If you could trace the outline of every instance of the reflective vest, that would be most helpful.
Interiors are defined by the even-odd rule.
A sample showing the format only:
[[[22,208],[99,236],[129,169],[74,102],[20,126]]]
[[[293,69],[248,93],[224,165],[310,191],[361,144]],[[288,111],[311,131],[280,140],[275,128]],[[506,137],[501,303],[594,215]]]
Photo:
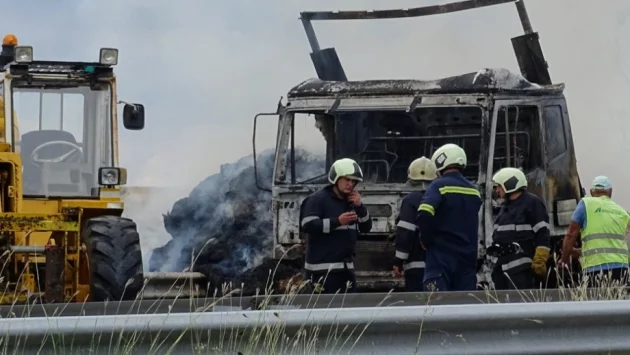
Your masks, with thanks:
[[[628,263],[628,247],[626,241],[626,229],[630,217],[626,211],[607,196],[597,197],[584,197],[583,199],[585,206],[587,227],[581,231],[582,248],[581,253],[582,257],[580,261],[583,269],[610,263]]]

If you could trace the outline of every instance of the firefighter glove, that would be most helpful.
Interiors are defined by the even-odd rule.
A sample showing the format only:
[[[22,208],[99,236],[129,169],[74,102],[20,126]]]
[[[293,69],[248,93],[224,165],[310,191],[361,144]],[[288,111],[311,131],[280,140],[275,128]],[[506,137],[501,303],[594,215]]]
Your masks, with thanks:
[[[544,277],[546,273],[546,267],[547,261],[549,257],[549,249],[544,247],[537,247],[531,266],[534,272],[540,277]]]

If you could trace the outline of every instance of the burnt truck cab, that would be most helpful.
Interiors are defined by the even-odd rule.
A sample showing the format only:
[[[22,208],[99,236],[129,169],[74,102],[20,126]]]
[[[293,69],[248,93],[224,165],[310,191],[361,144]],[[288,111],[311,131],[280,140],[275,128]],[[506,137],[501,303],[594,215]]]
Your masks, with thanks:
[[[563,84],[539,85],[527,81],[520,75],[504,69],[484,69],[477,72],[431,81],[409,80],[342,81],[306,80],[289,91],[286,105],[280,105],[272,189],[274,220],[274,256],[278,259],[300,259],[302,249],[295,246],[304,242],[300,230],[300,208],[305,198],[328,184],[325,173],[334,160],[344,157],[355,159],[364,171],[365,181],[357,186],[373,221],[372,232],[359,236],[355,259],[358,286],[376,287],[380,285],[390,287],[403,281],[391,277],[396,222],[402,198],[413,189],[406,183],[408,165],[419,156],[430,157],[437,148],[446,143],[456,143],[466,151],[469,161],[463,175],[479,187],[484,202],[479,214],[479,282],[489,282],[489,270],[484,251],[492,242],[493,222],[497,212],[494,208],[492,174],[501,168],[509,166],[522,168],[528,178],[529,191],[542,198],[548,208],[551,234],[555,238],[562,238],[570,222],[570,218],[581,197],[581,189]],[[325,169],[321,169],[321,174],[304,181],[299,180],[299,172],[309,168],[291,153],[302,144],[295,140],[294,130],[297,114],[311,114],[311,124],[318,126],[326,142]]]

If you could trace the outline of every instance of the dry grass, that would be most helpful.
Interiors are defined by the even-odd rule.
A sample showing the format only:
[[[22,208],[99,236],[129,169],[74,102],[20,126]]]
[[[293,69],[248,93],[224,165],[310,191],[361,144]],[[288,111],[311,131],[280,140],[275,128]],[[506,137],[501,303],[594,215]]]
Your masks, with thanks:
[[[171,332],[165,324],[163,331],[149,334],[141,331],[128,333],[114,332],[95,333],[87,339],[84,335],[48,333],[43,339],[31,339],[26,335],[14,338],[0,337],[0,354],[22,354],[31,353],[50,354],[156,354],[164,355],[176,353],[199,354],[319,354],[324,348],[350,353],[371,326],[371,321],[352,326],[341,324],[324,327],[314,324],[305,323],[296,331],[288,331],[282,320],[282,313],[274,313],[279,320],[271,325],[251,326],[247,329],[241,328],[206,330],[195,328],[195,319],[216,306],[226,303],[239,304],[240,289],[225,285],[211,296],[187,299],[192,313],[189,327],[181,331]],[[623,286],[604,280],[599,287],[588,289],[585,281],[575,287],[560,288],[561,300],[569,301],[627,299],[627,292]],[[267,310],[271,308],[273,296],[282,298],[281,303],[290,303],[308,287],[310,282],[300,280],[287,286],[283,293],[275,289],[271,281],[275,270],[270,270],[267,287],[258,293],[262,300],[259,309]],[[138,297],[127,315],[140,314],[140,302],[151,302],[153,311],[160,305],[171,304],[182,296],[196,290],[186,289],[195,286],[191,284],[178,286],[174,284],[170,289],[178,296],[173,299],[160,298],[148,301]],[[519,302],[548,302],[550,290],[538,289],[518,292]],[[502,299],[499,292],[487,289],[475,296],[480,303],[499,303],[511,300]],[[308,297],[310,305],[326,308],[320,301],[321,294],[311,293],[303,297]],[[262,312],[233,311],[253,321],[262,319]],[[422,321],[418,326],[416,352],[420,351],[423,326]],[[60,305],[53,314],[46,314],[45,318],[49,319],[64,312],[66,305]],[[423,294],[423,304],[432,305],[432,298],[440,294]],[[393,297],[390,293],[379,302],[379,306],[400,306],[401,304],[390,305],[386,302]],[[32,311],[38,308],[45,309],[41,304],[35,304],[28,308]],[[334,298],[340,298],[343,304],[346,294],[337,294]],[[432,307],[427,307],[425,312],[430,312]]]

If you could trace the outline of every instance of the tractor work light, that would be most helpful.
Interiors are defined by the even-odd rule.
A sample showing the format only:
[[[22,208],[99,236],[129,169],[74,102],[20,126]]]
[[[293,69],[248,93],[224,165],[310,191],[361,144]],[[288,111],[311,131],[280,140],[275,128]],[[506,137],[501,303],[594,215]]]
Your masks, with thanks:
[[[100,58],[99,63],[105,65],[117,65],[118,59],[118,49],[112,48],[101,48],[100,51]]]
[[[33,61],[33,47],[31,46],[16,46],[14,50],[14,58],[15,62],[20,63],[29,63]]]
[[[100,167],[99,170],[99,179],[98,183],[102,186],[108,186],[125,185],[127,181],[127,172],[125,168],[109,167]]]

